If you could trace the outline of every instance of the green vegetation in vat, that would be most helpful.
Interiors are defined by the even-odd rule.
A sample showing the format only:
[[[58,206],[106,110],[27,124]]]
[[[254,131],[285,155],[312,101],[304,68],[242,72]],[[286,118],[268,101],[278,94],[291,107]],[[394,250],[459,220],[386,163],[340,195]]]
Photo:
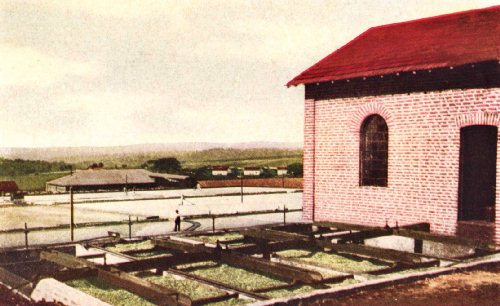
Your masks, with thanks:
[[[171,252],[165,251],[160,249],[156,250],[150,240],[146,240],[144,241],[129,243],[120,243],[113,246],[106,247],[106,251],[107,250],[114,252],[123,253],[133,257],[142,258],[146,258],[165,255],[171,254]]]
[[[348,256],[343,256],[338,254],[319,251],[293,250],[284,250],[276,253],[283,258],[294,258],[306,263],[313,264],[317,263],[323,266],[327,266],[338,271],[352,272],[367,272],[387,267],[390,265],[383,263],[375,263],[366,259]]]
[[[208,287],[203,285],[196,281],[187,279],[178,280],[173,276],[168,274],[161,276],[156,275],[150,272],[139,272],[134,275],[163,286],[169,288],[173,289],[181,293],[188,295],[192,300],[222,295],[226,292],[213,288]]]
[[[248,299],[243,299],[231,298],[231,299],[223,301],[212,303],[207,304],[207,306],[209,305],[212,306],[224,306],[237,305],[241,305],[253,303],[256,301]]]
[[[119,243],[113,246],[109,246],[105,249],[111,251],[116,252],[121,252],[133,250],[146,250],[150,249],[154,246],[151,242],[150,240],[144,240],[144,241],[129,243]]]
[[[394,272],[380,275],[382,277],[391,277],[401,275],[406,275],[421,272],[431,271],[436,269],[439,267],[424,267],[426,268],[421,268],[409,269],[401,271]]]
[[[222,263],[218,264],[214,262],[205,262],[201,263],[197,263],[194,267],[192,264],[177,266],[181,269],[188,269],[190,273],[203,277],[232,285],[236,287],[248,290],[253,290],[265,287],[278,286],[276,285],[286,284],[286,282],[273,277],[273,276],[255,273],[245,269],[235,267]]]
[[[86,279],[73,280],[66,282],[66,284],[112,305],[119,306],[131,305],[138,306],[146,306],[155,305],[155,304],[141,297],[130,292],[107,283],[97,278],[92,278]]]
[[[285,297],[301,294],[308,293],[318,289],[312,286],[308,285],[302,285],[302,286],[286,289],[272,290],[274,291],[265,292],[264,294],[272,298],[276,298]],[[331,288],[353,284],[359,282],[352,278],[351,279],[347,279],[342,282],[333,284],[324,284],[328,287]]]

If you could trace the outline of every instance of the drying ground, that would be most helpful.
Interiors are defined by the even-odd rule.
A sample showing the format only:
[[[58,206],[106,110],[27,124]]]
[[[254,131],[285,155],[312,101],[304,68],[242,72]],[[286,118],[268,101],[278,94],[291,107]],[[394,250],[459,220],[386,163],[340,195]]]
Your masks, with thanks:
[[[354,294],[333,299],[324,299],[312,305],[500,305],[500,266],[473,271],[468,271],[421,280],[410,283],[393,285],[389,287],[364,290]]]

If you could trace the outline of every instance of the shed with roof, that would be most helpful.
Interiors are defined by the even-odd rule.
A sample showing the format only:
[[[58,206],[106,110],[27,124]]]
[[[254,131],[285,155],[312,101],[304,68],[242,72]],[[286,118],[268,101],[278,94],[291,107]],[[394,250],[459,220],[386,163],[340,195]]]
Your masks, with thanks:
[[[71,175],[65,176],[46,183],[46,190],[50,192],[67,192],[71,188],[75,191],[83,191],[137,189],[150,189],[170,187],[193,187],[196,183],[188,176],[163,173],[154,173],[144,169],[90,169],[73,172]]]

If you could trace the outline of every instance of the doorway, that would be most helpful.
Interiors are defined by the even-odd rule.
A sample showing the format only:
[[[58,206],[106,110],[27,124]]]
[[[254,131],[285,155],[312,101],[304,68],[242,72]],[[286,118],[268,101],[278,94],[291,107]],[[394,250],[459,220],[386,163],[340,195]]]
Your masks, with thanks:
[[[497,134],[499,129],[495,126],[477,125],[465,127],[460,130],[460,157],[459,202],[458,221],[481,221],[494,222],[495,217],[496,183]]]

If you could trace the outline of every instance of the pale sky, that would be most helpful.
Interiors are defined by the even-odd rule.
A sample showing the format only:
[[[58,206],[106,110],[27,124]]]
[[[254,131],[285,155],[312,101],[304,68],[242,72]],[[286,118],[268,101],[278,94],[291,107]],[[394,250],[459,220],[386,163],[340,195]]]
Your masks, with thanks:
[[[304,86],[286,88],[285,84],[298,74],[371,27],[470,9],[481,8],[499,4],[499,0],[416,0],[250,1],[183,1],[137,0],[125,1],[85,0],[24,1],[2,0],[0,4],[0,147],[106,146],[148,143],[193,142],[303,141]]]

